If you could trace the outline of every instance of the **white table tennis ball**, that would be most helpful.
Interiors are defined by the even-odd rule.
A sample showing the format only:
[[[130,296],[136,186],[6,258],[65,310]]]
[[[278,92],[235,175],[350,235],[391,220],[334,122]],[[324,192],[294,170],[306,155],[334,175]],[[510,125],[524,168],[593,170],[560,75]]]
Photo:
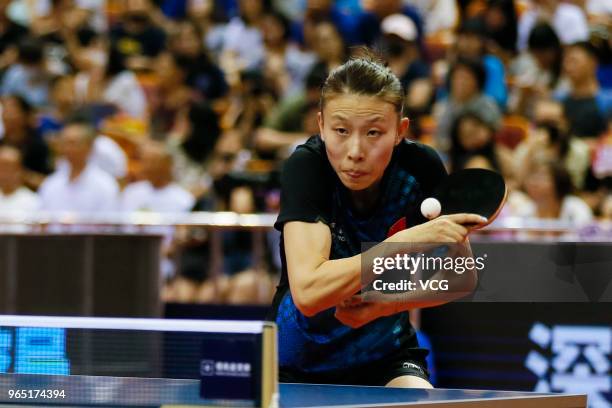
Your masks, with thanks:
[[[441,211],[441,203],[436,199],[431,197],[424,200],[421,205],[420,209],[423,216],[430,220],[435,218],[439,216]]]

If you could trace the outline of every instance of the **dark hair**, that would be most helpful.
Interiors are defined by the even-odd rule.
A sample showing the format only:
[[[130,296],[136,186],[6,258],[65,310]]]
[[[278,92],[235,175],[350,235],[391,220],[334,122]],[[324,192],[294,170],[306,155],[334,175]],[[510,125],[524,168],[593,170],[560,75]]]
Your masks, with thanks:
[[[553,50],[555,53],[555,60],[552,65],[553,78],[550,85],[554,86],[557,82],[560,76],[561,72],[562,49],[560,40],[555,31],[548,23],[538,23],[531,31],[528,38],[528,48],[532,51],[538,51]]]
[[[262,15],[267,13],[273,9],[272,4],[272,0],[256,0],[261,2],[261,9]],[[254,22],[247,21],[246,15],[244,15],[240,9],[241,9],[240,5],[238,4],[238,12],[241,19],[248,25],[254,23]],[[240,0],[238,0],[236,3],[240,3]]]
[[[328,74],[325,64],[316,64],[310,71],[307,75],[305,79],[305,89],[321,89],[327,78]]]
[[[486,80],[486,71],[481,61],[477,59],[466,58],[461,56],[455,63],[452,67],[449,73],[448,78],[449,82],[454,73],[456,69],[461,68],[465,68],[470,71],[476,79],[478,88],[481,92],[484,88]]]
[[[14,99],[17,103],[19,107],[26,115],[30,115],[34,112],[34,108],[30,102],[22,96],[17,94],[9,94],[5,96],[4,95],[3,99]]]
[[[540,128],[545,130],[548,134],[549,138],[549,143],[552,145],[557,145],[559,148],[559,153],[560,159],[565,159],[569,151],[570,139],[570,135],[566,132],[561,129],[558,123],[551,121],[544,121],[535,124],[536,128]]]
[[[273,9],[266,14],[274,19],[279,22],[283,30],[283,40],[287,41],[291,35],[291,20],[284,14],[280,12]]]
[[[323,85],[321,94],[320,107],[322,111],[328,99],[338,95],[347,94],[354,94],[376,96],[394,105],[397,112],[402,116],[404,100],[404,91],[398,78],[375,53],[366,48],[359,48],[360,55],[353,57],[342,65],[332,70]]]
[[[185,80],[186,80],[190,72],[190,68],[193,61],[191,58],[181,55],[175,52],[167,52],[176,68],[182,72]]]
[[[528,48],[531,50],[544,50],[553,48],[560,50],[561,48],[561,43],[559,38],[555,31],[548,23],[542,22],[534,26],[531,31],[528,38]]]
[[[42,62],[44,57],[43,50],[43,45],[41,41],[37,39],[28,37],[22,39],[19,43],[18,48],[18,53],[20,62],[27,64],[38,64]]]
[[[514,0],[488,0],[487,9],[498,8],[504,16],[505,20],[505,24],[501,27],[493,30],[491,27],[485,27],[488,37],[490,38],[503,48],[515,54],[518,34],[518,19],[516,10]]]
[[[547,166],[551,172],[555,188],[556,197],[561,201],[567,196],[575,192],[575,188],[570,175],[568,171],[562,163],[558,161],[552,161],[547,163]]]
[[[483,20],[479,18],[473,18],[465,20],[459,27],[458,30],[458,34],[467,34],[476,35],[482,37],[484,37],[486,33],[486,29]]]
[[[600,53],[599,51],[591,42],[587,41],[580,41],[578,42],[573,43],[568,47],[573,48],[579,48],[586,52],[593,59],[598,62],[599,61]]]
[[[83,27],[77,30],[77,37],[78,43],[82,46],[88,46],[95,40],[99,38],[99,34],[94,30],[88,27]]]
[[[115,46],[111,46],[109,51],[107,64],[105,73],[107,78],[112,78],[126,69],[125,64],[125,57]]]
[[[467,111],[458,116],[453,122],[451,126],[451,146],[449,156],[452,171],[456,171],[462,169],[467,162],[475,156],[483,156],[488,160],[496,171],[500,171],[500,167],[499,162],[495,148],[495,130],[475,112]],[[466,150],[459,140],[459,131],[461,122],[467,119],[471,119],[490,129],[492,136],[488,143],[480,148],[475,150]]]
[[[177,25],[178,27],[183,26],[189,27],[191,29],[195,32],[195,36],[201,41],[198,41],[200,52],[200,54],[206,54],[205,51],[206,51],[204,43],[201,39],[204,38],[204,34],[199,24],[195,20],[188,18],[179,21]],[[175,41],[181,29],[177,29],[175,33],[172,36],[171,41],[171,45]],[[174,50],[170,47],[169,47],[172,52]]]
[[[202,163],[213,150],[221,133],[218,116],[211,106],[205,103],[195,103],[190,106],[188,116],[191,125],[191,129],[186,139],[181,146],[186,155],[191,159],[196,162]]]
[[[76,126],[83,128],[85,132],[86,141],[89,143],[93,143],[98,134],[96,127],[90,119],[84,114],[80,112],[75,112],[65,123],[63,127]]]

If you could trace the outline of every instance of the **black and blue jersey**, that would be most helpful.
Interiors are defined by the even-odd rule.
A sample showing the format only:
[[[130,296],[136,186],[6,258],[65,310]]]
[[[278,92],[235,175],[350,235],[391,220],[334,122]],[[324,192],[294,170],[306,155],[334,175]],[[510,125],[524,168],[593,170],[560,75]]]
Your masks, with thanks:
[[[284,164],[281,176],[281,209],[275,227],[282,232],[284,223],[292,221],[313,222],[323,222],[329,226],[332,238],[330,259],[341,259],[362,253],[362,243],[384,241],[390,227],[402,217],[406,217],[406,225],[410,227],[426,221],[420,213],[420,204],[447,174],[435,150],[421,144],[405,140],[395,147],[391,160],[384,174],[381,186],[381,195],[373,210],[367,215],[357,213],[351,203],[349,192],[336,175],[327,158],[324,142],[317,134],[297,148]],[[310,373],[324,373],[360,366],[385,359],[399,354],[410,357],[410,350],[418,348],[414,331],[409,322],[407,312],[380,318],[354,330],[334,318],[335,308],[331,308],[307,318],[295,307],[289,288],[283,242],[281,238],[282,276],[273,303],[272,319],[277,323],[279,332],[279,361],[280,369]]]

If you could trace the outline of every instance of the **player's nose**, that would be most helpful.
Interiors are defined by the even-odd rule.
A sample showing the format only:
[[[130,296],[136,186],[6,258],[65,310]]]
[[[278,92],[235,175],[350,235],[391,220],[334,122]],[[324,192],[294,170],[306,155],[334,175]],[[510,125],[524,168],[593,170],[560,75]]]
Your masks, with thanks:
[[[348,147],[348,151],[347,155],[349,159],[355,161],[359,161],[363,160],[365,152],[363,148],[362,139],[359,135],[353,135],[349,141]]]

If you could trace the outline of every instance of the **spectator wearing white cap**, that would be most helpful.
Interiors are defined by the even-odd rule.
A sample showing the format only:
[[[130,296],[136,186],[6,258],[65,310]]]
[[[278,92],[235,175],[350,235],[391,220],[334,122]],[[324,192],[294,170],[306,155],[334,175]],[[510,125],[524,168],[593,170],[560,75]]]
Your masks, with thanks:
[[[385,53],[391,69],[398,77],[403,87],[407,90],[415,79],[426,78],[429,76],[429,68],[427,64],[422,61],[419,47],[417,43],[418,33],[417,27],[411,18],[403,14],[398,13],[385,17],[381,23],[381,32],[383,36],[381,40],[381,46]]]

